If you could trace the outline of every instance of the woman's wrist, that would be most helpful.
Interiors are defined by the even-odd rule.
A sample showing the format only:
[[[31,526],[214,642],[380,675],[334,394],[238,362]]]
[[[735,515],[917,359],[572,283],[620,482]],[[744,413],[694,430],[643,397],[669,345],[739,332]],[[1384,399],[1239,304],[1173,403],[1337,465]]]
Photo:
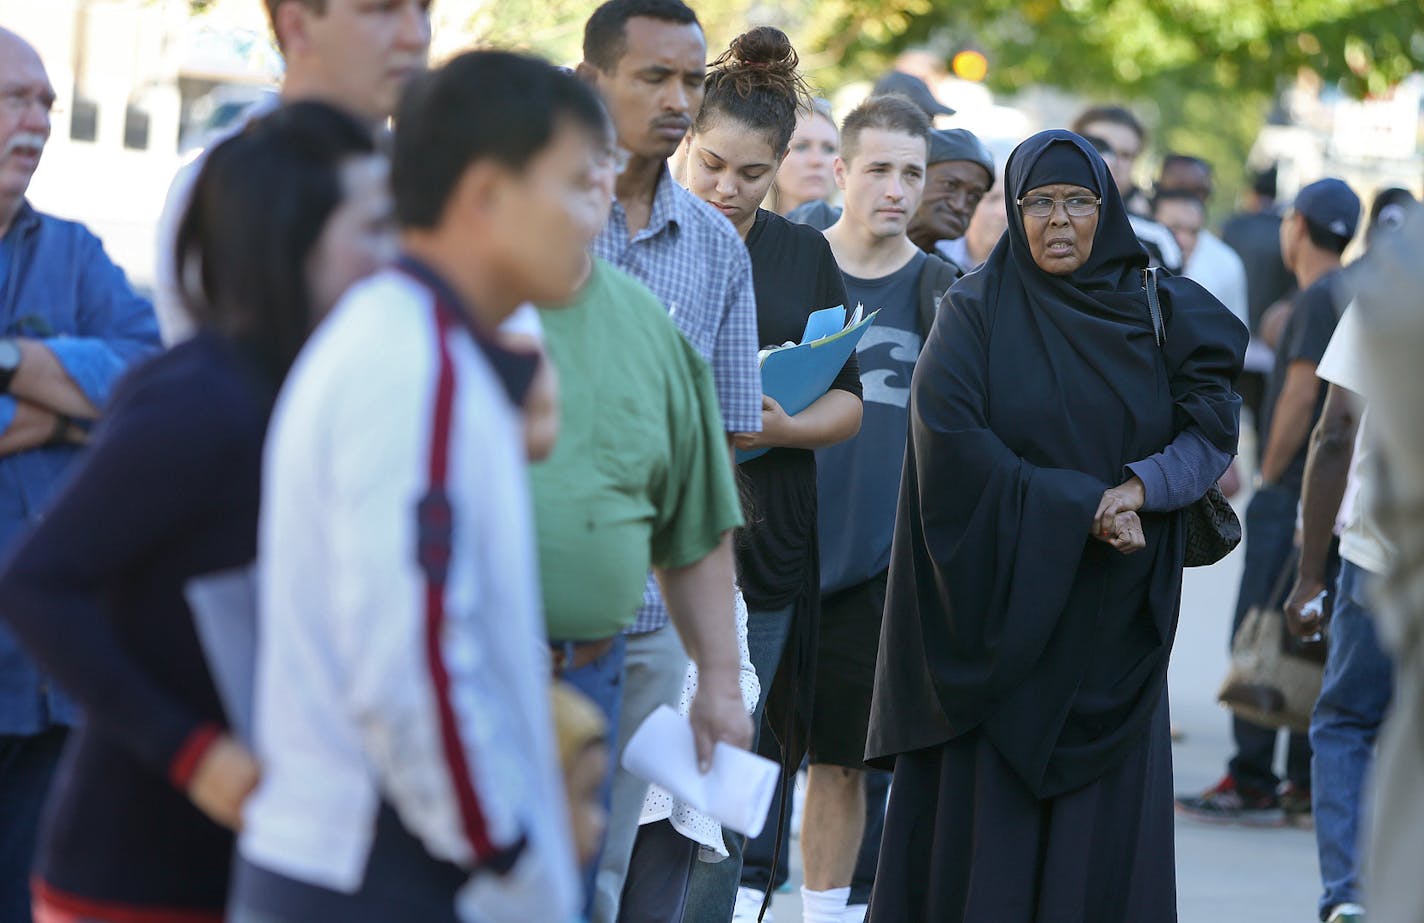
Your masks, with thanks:
[[[1144,481],[1134,473],[1129,479],[1119,486],[1119,490],[1123,492],[1131,507],[1134,511],[1141,510],[1146,502],[1146,487]]]
[[[793,416],[782,413],[774,416],[764,417],[762,437],[762,443],[770,447],[779,448],[796,447],[799,428]],[[768,420],[772,421],[768,428],[767,424]]]

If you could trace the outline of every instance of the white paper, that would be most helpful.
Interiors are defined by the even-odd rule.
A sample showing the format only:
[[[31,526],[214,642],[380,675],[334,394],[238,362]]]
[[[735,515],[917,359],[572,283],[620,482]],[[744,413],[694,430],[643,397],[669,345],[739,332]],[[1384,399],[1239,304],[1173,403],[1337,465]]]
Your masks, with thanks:
[[[185,584],[185,593],[210,672],[222,702],[231,730],[242,740],[251,743],[251,733],[257,626],[255,568],[246,567],[193,578]]]
[[[652,713],[631,737],[622,758],[623,768],[646,781],[662,786],[676,798],[710,817],[727,828],[753,839],[761,833],[779,776],[779,768],[774,761],[720,742],[715,747],[711,769],[705,776],[698,769],[694,736],[689,720],[664,704]]]

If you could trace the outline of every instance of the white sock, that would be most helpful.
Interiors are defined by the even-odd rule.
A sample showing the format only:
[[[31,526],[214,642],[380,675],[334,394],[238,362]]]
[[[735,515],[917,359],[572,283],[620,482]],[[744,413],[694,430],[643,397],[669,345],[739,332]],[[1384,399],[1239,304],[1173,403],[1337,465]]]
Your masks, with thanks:
[[[733,921],[755,921],[765,900],[765,892],[760,890],[744,886],[739,886],[734,907]],[[769,906],[764,921],[774,920]]]
[[[851,888],[847,887],[833,889],[826,891],[812,891],[803,886],[801,890],[802,902],[802,923],[840,923],[848,902]]]

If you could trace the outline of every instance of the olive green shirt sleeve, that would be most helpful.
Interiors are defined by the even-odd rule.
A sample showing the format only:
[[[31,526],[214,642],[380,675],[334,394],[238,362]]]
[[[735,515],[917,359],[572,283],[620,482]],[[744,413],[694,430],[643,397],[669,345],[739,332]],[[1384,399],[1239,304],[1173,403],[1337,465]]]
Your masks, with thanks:
[[[651,545],[653,566],[663,568],[680,568],[696,563],[715,549],[724,533],[743,524],[742,512],[710,367],[679,334],[674,335],[676,359],[668,393],[669,462],[653,486],[652,495],[656,508]]]

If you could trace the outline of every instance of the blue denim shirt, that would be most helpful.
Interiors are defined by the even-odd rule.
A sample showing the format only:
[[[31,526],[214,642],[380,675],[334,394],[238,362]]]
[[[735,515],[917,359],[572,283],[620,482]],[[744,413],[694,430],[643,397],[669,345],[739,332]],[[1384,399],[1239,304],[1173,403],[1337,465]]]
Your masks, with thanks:
[[[157,323],[150,302],[134,293],[123,272],[109,260],[98,238],[80,224],[41,214],[24,202],[4,239],[7,265],[0,275],[0,335],[42,340],[93,404],[102,408],[118,378],[130,364],[159,350]],[[74,446],[45,447],[0,457],[0,559],[7,559],[28,525],[38,519],[80,450]],[[50,685],[4,627],[0,627],[0,734],[36,734],[52,724],[74,724],[78,716],[74,704]],[[15,398],[0,394],[0,433],[10,428],[16,411]]]

